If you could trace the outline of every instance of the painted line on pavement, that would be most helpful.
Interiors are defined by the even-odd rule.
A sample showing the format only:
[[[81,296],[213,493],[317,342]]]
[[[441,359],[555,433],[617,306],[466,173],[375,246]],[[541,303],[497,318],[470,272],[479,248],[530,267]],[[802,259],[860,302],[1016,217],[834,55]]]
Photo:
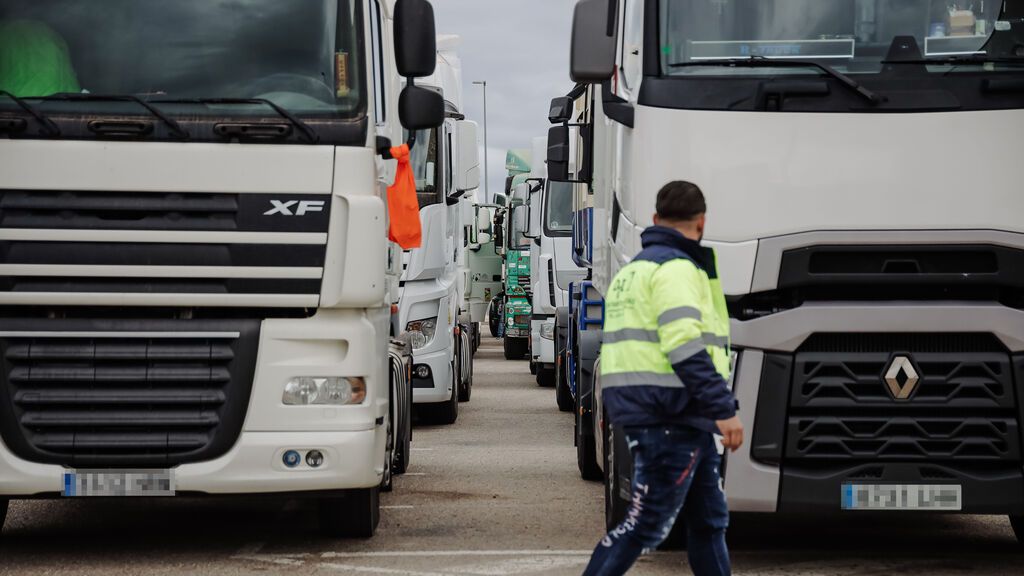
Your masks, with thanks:
[[[503,557],[526,556],[584,556],[588,557],[594,552],[590,550],[435,550],[433,551],[402,551],[360,552],[324,552],[319,556],[324,559],[339,558],[419,558],[442,557]]]

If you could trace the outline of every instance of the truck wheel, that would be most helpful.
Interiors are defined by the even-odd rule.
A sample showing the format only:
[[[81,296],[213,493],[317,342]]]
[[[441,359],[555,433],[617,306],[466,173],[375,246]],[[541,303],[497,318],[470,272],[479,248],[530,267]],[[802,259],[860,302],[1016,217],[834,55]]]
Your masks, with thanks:
[[[475,354],[478,350],[482,342],[481,329],[480,323],[474,323],[473,326],[474,342],[473,346]]]
[[[474,373],[474,362],[471,357],[468,361],[468,376],[459,392],[459,402],[469,402],[471,398],[473,385]]]
[[[337,497],[322,498],[318,503],[320,530],[324,536],[335,538],[371,538],[374,534],[380,520],[380,503],[379,488],[374,488],[348,491]]]
[[[495,338],[500,338],[500,328],[502,320],[502,315],[498,299],[496,298],[490,302],[488,315],[490,335]]]
[[[397,440],[395,432],[396,428],[394,414],[388,420],[385,460],[381,484],[380,485],[380,491],[385,492],[392,492],[394,486],[393,482],[394,474],[394,464],[396,457],[396,442]]]
[[[616,457],[619,447],[625,444],[617,437],[613,426],[606,426],[603,435],[605,462],[604,476],[605,494],[605,513],[606,527],[609,531],[618,526],[626,517],[630,503],[620,497],[621,490],[620,481],[620,469]]]
[[[1010,519],[1011,525],[1015,534],[1019,546],[1024,548],[1024,516],[1011,516]],[[2,514],[0,514],[0,519],[2,519]]]
[[[450,399],[446,402],[435,404],[426,404],[421,407],[421,415],[426,423],[432,425],[450,425],[455,423],[458,418],[459,409],[458,386],[456,374],[456,366],[452,365],[452,394]]]
[[[576,439],[577,461],[579,471],[582,479],[590,481],[601,481],[603,478],[603,474],[596,460],[596,443],[593,435],[588,435],[583,432],[590,426],[590,422],[583,420],[585,419],[580,415],[579,404],[577,400],[576,405],[575,431]]]
[[[556,399],[559,410],[563,412],[571,412],[574,406],[574,402],[569,385],[567,372],[564,367],[565,359],[565,355],[560,355],[556,360],[555,378],[556,394]]]
[[[538,367],[536,378],[537,384],[541,387],[546,388],[550,388],[554,387],[556,383],[555,370],[553,369],[547,369]]]

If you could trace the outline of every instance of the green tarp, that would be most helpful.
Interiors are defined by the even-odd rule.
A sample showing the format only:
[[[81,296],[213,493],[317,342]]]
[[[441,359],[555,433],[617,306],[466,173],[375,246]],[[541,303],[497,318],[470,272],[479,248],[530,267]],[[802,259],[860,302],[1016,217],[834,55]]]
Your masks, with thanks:
[[[58,93],[81,91],[71,60],[67,42],[49,26],[41,22],[26,20],[0,21],[0,89],[21,97],[47,96]]]

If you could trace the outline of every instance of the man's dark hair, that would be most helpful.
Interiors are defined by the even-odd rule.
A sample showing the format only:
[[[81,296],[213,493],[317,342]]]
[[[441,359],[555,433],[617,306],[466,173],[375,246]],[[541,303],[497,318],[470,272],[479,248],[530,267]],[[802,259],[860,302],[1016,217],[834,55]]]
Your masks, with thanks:
[[[705,198],[699,187],[692,183],[684,181],[674,181],[664,186],[659,192],[657,198],[657,213],[660,218],[672,221],[690,221],[705,213],[707,209]]]

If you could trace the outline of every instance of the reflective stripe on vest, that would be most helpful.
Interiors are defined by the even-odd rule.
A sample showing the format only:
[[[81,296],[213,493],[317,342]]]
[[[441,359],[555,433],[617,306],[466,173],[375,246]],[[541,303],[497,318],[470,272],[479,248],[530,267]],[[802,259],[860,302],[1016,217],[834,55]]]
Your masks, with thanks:
[[[606,374],[600,376],[601,385],[602,389],[621,387],[650,386],[654,386],[670,388],[685,388],[685,386],[676,374],[663,374],[652,372],[628,372],[624,373]]]
[[[685,306],[666,311],[661,314],[658,319],[659,326],[664,326],[673,322],[684,319],[692,319],[700,321],[703,316],[700,310],[694,307]]]
[[[627,342],[647,342],[656,344],[660,342],[659,333],[655,330],[633,329],[623,329],[611,332],[605,332],[602,336],[602,342],[609,345]]]

